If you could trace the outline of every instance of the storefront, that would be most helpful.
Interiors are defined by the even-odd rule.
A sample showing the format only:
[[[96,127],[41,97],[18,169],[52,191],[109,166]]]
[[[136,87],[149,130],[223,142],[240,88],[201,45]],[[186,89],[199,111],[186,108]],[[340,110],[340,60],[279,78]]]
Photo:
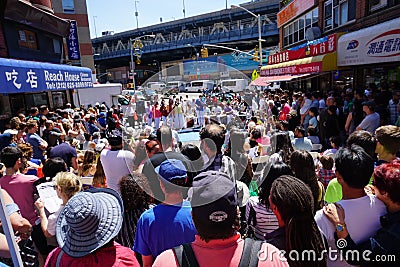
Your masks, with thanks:
[[[332,89],[332,81],[334,73],[337,71],[337,66],[336,62],[337,58],[336,49],[338,34],[334,34],[312,41],[306,43],[288,50],[271,55],[268,58],[268,65],[261,68],[261,75],[266,77],[273,76],[293,76],[294,78],[290,80],[289,85],[294,89],[298,89],[310,91],[326,91]]]
[[[338,41],[338,58],[337,63],[340,68],[341,76],[346,73],[353,82],[354,88],[366,88],[370,83],[374,83],[379,86],[380,80],[385,80],[389,82],[395,81],[400,82],[400,17],[386,22],[341,36]]]
[[[71,97],[70,90],[84,88],[93,87],[92,78],[92,71],[88,68],[57,64],[46,63],[0,58],[0,119],[6,119],[20,112],[25,112],[32,106],[48,105],[52,109],[63,107],[66,103],[71,101]]]

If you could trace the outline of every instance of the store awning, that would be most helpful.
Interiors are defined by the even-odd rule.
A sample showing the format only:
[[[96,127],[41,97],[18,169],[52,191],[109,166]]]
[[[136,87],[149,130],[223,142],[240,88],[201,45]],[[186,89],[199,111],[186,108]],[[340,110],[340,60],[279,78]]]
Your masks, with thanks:
[[[0,58],[0,93],[41,92],[39,91],[58,90],[76,89],[93,87],[92,78],[92,73],[91,69],[83,67],[78,67],[67,65],[38,62],[18,60],[12,59]]]
[[[336,70],[337,66],[336,62],[337,58],[336,52],[323,55],[304,58],[290,61],[277,64],[269,65],[261,68],[261,75],[264,76],[289,75],[295,75],[315,73]]]
[[[252,81],[250,85],[255,86],[269,86],[270,84],[271,83],[266,80],[268,80],[267,78],[269,77],[258,77],[258,78],[253,81]]]
[[[260,77],[255,80],[251,83],[251,85],[260,86],[267,86],[271,84],[273,82],[279,82],[290,81],[294,79],[301,78],[307,76],[309,76],[309,74],[304,74],[300,75],[286,75],[274,76]]]

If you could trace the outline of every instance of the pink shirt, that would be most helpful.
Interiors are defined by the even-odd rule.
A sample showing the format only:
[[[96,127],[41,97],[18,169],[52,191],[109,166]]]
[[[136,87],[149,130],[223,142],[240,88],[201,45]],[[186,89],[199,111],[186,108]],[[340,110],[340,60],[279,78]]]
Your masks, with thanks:
[[[129,248],[121,246],[119,243],[114,242],[113,246],[109,247],[104,247],[99,249],[94,252],[83,257],[78,258],[74,258],[64,253],[61,258],[59,267],[68,267],[72,266],[77,267],[102,267],[106,266],[113,267],[140,267],[135,255],[134,251]],[[56,266],[57,259],[60,252],[61,252],[61,248],[58,247],[51,252],[48,256],[46,260],[45,267],[49,267]]]
[[[200,239],[200,238],[197,234],[192,245],[193,250],[200,267],[213,266],[226,267],[224,266],[234,267],[238,266],[242,255],[244,240],[240,238],[240,234],[238,234],[230,238],[223,240],[219,239],[206,242]],[[261,250],[267,252],[268,256],[266,260],[259,260],[258,267],[269,266],[279,267],[284,266],[289,266],[285,259],[280,253],[278,249],[272,245],[267,243],[263,243]],[[160,254],[156,259],[152,267],[165,266],[178,266],[174,252],[170,249]],[[261,259],[264,254],[260,254]]]
[[[2,189],[6,190],[13,199],[15,203],[19,206],[22,217],[26,218],[32,224],[30,225],[35,225],[39,217],[36,213],[36,210],[34,204],[34,196],[33,198],[34,190],[33,183],[39,178],[32,175],[26,175],[18,173],[11,176],[3,176],[0,180],[0,184]]]

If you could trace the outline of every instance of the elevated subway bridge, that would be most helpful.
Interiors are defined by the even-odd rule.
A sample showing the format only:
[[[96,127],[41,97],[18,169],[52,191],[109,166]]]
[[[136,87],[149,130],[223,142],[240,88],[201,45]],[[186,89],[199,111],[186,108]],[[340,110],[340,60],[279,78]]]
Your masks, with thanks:
[[[95,63],[98,67],[98,73],[103,73],[107,69],[129,66],[131,52],[129,40],[139,38],[144,46],[140,49],[142,65],[147,67],[155,61],[161,62],[194,58],[204,44],[213,44],[225,46],[245,51],[253,49],[258,43],[258,20],[245,11],[239,8],[233,8],[209,13],[150,26],[92,39],[93,52]],[[261,15],[261,30],[264,50],[278,45],[279,37],[279,32],[276,21],[276,15],[279,9],[279,1],[275,0],[262,0],[241,5],[253,13]],[[229,53],[227,49],[209,48],[209,55]],[[145,36],[154,35],[151,37]]]

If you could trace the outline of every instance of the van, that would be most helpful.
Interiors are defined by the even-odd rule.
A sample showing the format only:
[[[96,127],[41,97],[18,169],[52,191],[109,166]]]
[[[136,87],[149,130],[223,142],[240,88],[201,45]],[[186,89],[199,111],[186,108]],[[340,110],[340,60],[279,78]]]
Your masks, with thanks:
[[[186,92],[206,92],[212,90],[214,87],[214,82],[211,80],[195,80],[190,82],[190,86],[186,87]]]
[[[155,90],[157,92],[161,92],[166,86],[166,84],[162,82],[148,82],[147,84],[147,88],[150,89]]]
[[[165,94],[166,93],[174,94],[182,92],[186,92],[185,85],[187,84],[183,81],[170,81],[169,83],[168,81],[165,89],[166,90],[162,92]]]
[[[249,83],[247,79],[229,79],[227,80],[222,80],[220,85],[223,92],[233,92],[235,93],[244,91],[247,87],[248,87]]]

